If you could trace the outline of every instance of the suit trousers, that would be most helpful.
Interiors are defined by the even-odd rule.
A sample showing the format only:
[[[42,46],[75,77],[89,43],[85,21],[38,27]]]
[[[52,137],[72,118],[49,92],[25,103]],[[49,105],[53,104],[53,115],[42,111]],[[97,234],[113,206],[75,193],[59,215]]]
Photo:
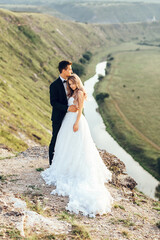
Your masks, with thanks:
[[[54,155],[54,150],[57,137],[59,130],[61,126],[61,123],[54,123],[54,125],[52,121],[52,136],[51,141],[49,147],[49,162],[50,166],[52,164],[52,160]]]

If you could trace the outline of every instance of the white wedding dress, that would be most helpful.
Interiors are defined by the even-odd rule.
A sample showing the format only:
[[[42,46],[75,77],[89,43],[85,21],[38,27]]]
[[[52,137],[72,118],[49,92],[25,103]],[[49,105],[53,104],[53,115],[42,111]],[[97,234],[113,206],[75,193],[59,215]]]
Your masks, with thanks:
[[[50,185],[55,185],[56,189],[51,192],[51,194],[56,194],[64,196],[69,196],[69,202],[66,208],[68,210],[75,213],[81,213],[86,216],[95,217],[96,214],[103,214],[111,211],[111,206],[113,199],[109,192],[105,186],[104,183],[111,179],[111,173],[106,167],[102,160],[96,147],[92,139],[88,125],[88,124],[85,118],[82,113],[79,123],[79,128],[77,132],[73,132],[73,126],[76,120],[77,113],[67,112],[65,116],[58,134],[55,147],[55,151],[53,161],[51,166],[47,169],[41,173],[42,176],[46,183]],[[71,97],[68,101],[68,105],[72,105],[75,98]]]

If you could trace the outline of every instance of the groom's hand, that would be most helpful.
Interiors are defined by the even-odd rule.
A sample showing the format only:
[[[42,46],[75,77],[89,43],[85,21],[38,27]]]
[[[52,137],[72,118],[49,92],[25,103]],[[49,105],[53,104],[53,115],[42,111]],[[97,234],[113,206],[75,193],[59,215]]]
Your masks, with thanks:
[[[77,105],[71,105],[70,107],[69,105],[68,111],[71,112],[75,112],[79,109],[75,106]]]

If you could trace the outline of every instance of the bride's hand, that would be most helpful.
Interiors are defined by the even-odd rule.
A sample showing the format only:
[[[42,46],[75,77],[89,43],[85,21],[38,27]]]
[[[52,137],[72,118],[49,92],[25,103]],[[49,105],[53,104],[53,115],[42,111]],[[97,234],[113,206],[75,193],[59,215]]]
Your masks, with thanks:
[[[76,122],[73,126],[73,130],[74,132],[78,131],[78,129],[79,127],[77,123]]]
[[[77,112],[78,108],[77,109],[76,105],[71,105],[68,107],[68,111],[71,112]]]

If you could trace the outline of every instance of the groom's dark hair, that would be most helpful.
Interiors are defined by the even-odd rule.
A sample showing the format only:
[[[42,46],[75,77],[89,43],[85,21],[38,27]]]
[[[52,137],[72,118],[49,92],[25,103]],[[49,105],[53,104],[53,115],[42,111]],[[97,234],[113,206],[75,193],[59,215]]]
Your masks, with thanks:
[[[72,62],[71,61],[67,61],[63,60],[64,61],[59,62],[58,68],[60,73],[62,73],[63,68],[64,69],[68,69],[67,68],[68,65],[72,65]]]

